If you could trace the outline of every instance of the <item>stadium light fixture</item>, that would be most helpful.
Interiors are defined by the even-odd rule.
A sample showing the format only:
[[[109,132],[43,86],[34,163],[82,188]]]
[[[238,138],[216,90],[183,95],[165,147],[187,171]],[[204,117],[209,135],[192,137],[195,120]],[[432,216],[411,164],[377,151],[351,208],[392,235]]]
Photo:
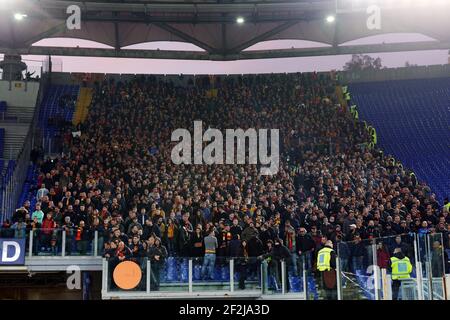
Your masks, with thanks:
[[[240,16],[236,18],[236,22],[239,24],[243,24],[245,21],[244,17]]]
[[[326,17],[326,21],[329,23],[333,23],[335,20],[335,16],[331,15],[330,15]]]
[[[25,14],[19,13],[15,13],[14,16],[15,20],[21,21],[22,20],[28,16]]]

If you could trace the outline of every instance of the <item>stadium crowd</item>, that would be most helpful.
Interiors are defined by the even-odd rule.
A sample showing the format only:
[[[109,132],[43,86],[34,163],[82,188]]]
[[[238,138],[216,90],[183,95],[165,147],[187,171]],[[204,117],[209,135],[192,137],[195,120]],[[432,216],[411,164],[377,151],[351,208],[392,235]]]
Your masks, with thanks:
[[[335,92],[335,80],[329,75],[310,73],[258,75],[214,79],[217,96],[211,95],[211,82],[208,77],[200,78],[186,86],[180,86],[149,76],[126,82],[105,81],[97,84],[87,120],[80,126],[81,136],[66,135],[64,153],[56,159],[42,161],[36,188],[37,205],[32,209],[28,201],[3,225],[2,232],[23,238],[29,229],[38,230],[39,244],[54,248],[60,237],[53,230],[63,230],[67,238],[76,242],[75,249],[67,247],[68,255],[73,249],[84,255],[97,230],[100,253],[119,260],[148,256],[153,262],[159,263],[169,256],[188,257],[202,257],[209,252],[215,252],[218,258],[233,256],[246,259],[271,256],[273,260],[288,259],[297,273],[296,259],[302,255],[307,257],[307,268],[314,269],[314,254],[329,240],[339,247],[353,269],[360,266],[364,253],[357,244],[371,239],[414,233],[425,234],[442,233],[446,250],[450,248],[450,219],[448,208],[437,202],[431,190],[399,163],[376,148],[368,148],[369,135],[363,123],[354,119],[348,110],[339,104]],[[257,165],[174,165],[170,157],[172,148],[171,135],[176,128],[188,128],[192,132],[194,120],[203,120],[203,128],[276,128],[280,129],[280,169],[275,176],[260,176]],[[400,238],[388,246],[379,245],[379,264],[386,263],[396,246],[408,246]],[[356,243],[348,248],[343,242]]]

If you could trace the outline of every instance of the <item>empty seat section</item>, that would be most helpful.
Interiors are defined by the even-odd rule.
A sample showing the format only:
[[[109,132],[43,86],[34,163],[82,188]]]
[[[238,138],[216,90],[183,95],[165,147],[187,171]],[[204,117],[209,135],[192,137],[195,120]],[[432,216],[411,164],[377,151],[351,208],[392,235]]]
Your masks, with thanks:
[[[359,117],[375,127],[377,131],[378,145],[385,153],[393,155],[405,165],[413,170],[421,181],[426,181],[441,202],[449,195],[450,183],[450,78],[438,78],[434,79],[421,79],[364,83],[357,83],[349,85],[352,98],[352,103],[358,106]]]

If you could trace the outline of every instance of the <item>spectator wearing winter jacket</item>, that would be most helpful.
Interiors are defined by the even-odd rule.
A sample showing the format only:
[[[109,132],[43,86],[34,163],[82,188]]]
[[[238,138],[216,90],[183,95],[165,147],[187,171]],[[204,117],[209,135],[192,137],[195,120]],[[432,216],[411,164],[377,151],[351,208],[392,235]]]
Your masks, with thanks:
[[[204,245],[203,241],[204,237],[203,238],[202,232],[201,225],[197,225],[195,229],[195,231],[192,235],[190,241],[190,256],[193,257],[202,257],[204,253]]]
[[[168,218],[164,234],[162,240],[168,251],[169,255],[175,255],[178,250],[178,246],[177,243],[179,232],[179,228],[176,222],[172,218]]]
[[[260,229],[259,238],[263,244],[265,250],[267,250],[267,244],[269,240],[273,241],[276,237],[277,236],[274,229],[270,227],[269,223],[267,222],[265,222],[261,227]]]
[[[87,226],[85,224],[84,220],[81,220],[78,225],[75,229],[75,233],[74,237],[76,245],[77,251],[78,251],[80,255],[86,255],[89,242],[92,240],[91,233],[91,229]]]
[[[27,225],[20,217],[19,220],[12,225],[10,229],[14,230],[14,238],[20,239],[24,239],[26,238],[27,230]]]
[[[382,269],[388,269],[390,265],[390,255],[388,247],[382,242],[377,245],[377,263],[381,270]]]
[[[281,265],[281,261],[285,261],[287,267],[290,265],[291,255],[288,248],[282,244],[282,239],[276,238],[274,242],[273,248],[267,253],[260,256],[259,258],[264,260],[268,258],[270,259],[269,269],[269,273],[275,276],[277,287],[281,282],[281,275],[280,271]],[[287,285],[289,289],[289,283],[287,280]]]
[[[131,251],[130,259],[134,261],[139,264],[141,264],[142,260],[142,257],[145,256],[146,253],[142,244],[140,240],[139,236],[135,235],[137,236],[133,236],[131,244],[129,247]]]
[[[143,228],[143,232],[142,233],[143,239],[147,239],[152,235],[153,235],[160,238],[161,234],[159,227],[150,219],[147,219]]]
[[[239,239],[239,235],[235,234],[234,234],[232,239],[229,244],[229,253],[230,257],[237,257],[239,256],[239,252],[241,245],[241,240]]]
[[[237,217],[234,217],[232,221],[232,226],[230,227],[230,231],[232,235],[232,236],[237,235],[238,235],[240,239],[242,232],[243,231],[241,226],[239,225],[239,221]]]
[[[250,239],[258,235],[258,231],[255,227],[254,222],[251,220],[250,220],[248,225],[243,231],[241,235],[241,240],[244,240],[248,242]]]
[[[56,223],[53,219],[52,214],[50,211],[46,216],[42,223],[40,235],[40,245],[46,247],[44,248],[49,248],[50,246],[50,242],[54,231],[56,227]]]
[[[316,245],[312,237],[307,232],[306,228],[302,227],[300,227],[297,235],[296,242],[296,249],[297,253],[299,256],[303,256],[305,260],[305,267],[307,270],[311,270],[312,266],[312,259]]]
[[[22,222],[25,222],[27,214],[28,216],[28,212],[29,214],[28,210],[23,206],[21,207],[15,211],[11,219],[11,221],[13,224],[17,222],[21,219]]]
[[[365,246],[361,239],[361,238],[358,234],[351,245],[350,250],[351,248],[352,263],[354,274],[358,270],[363,270],[363,263],[365,252]]]

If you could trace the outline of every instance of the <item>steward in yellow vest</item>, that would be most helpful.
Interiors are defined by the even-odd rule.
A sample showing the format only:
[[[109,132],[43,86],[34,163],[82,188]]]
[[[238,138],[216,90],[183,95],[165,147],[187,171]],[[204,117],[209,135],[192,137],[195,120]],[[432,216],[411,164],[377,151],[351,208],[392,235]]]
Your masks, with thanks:
[[[445,199],[444,201],[444,210],[448,211],[449,213],[450,211],[450,202],[445,203]]]
[[[320,273],[322,288],[324,290],[325,296],[324,298],[328,300],[336,300],[337,296],[336,285],[336,276],[337,276],[335,271],[336,267],[336,255],[333,249],[333,245],[332,241],[328,240],[323,248],[318,252],[317,259],[317,269]]]
[[[317,270],[320,271],[330,271],[331,269],[335,269],[335,260],[336,256],[334,251],[333,248],[333,244],[329,239],[321,250],[319,250],[317,258]]]
[[[401,248],[396,248],[394,251],[394,256],[390,258],[391,262],[390,267],[392,271],[392,300],[398,300],[398,295],[401,284],[401,279],[409,279],[413,268],[409,258],[405,256],[402,252]]]

